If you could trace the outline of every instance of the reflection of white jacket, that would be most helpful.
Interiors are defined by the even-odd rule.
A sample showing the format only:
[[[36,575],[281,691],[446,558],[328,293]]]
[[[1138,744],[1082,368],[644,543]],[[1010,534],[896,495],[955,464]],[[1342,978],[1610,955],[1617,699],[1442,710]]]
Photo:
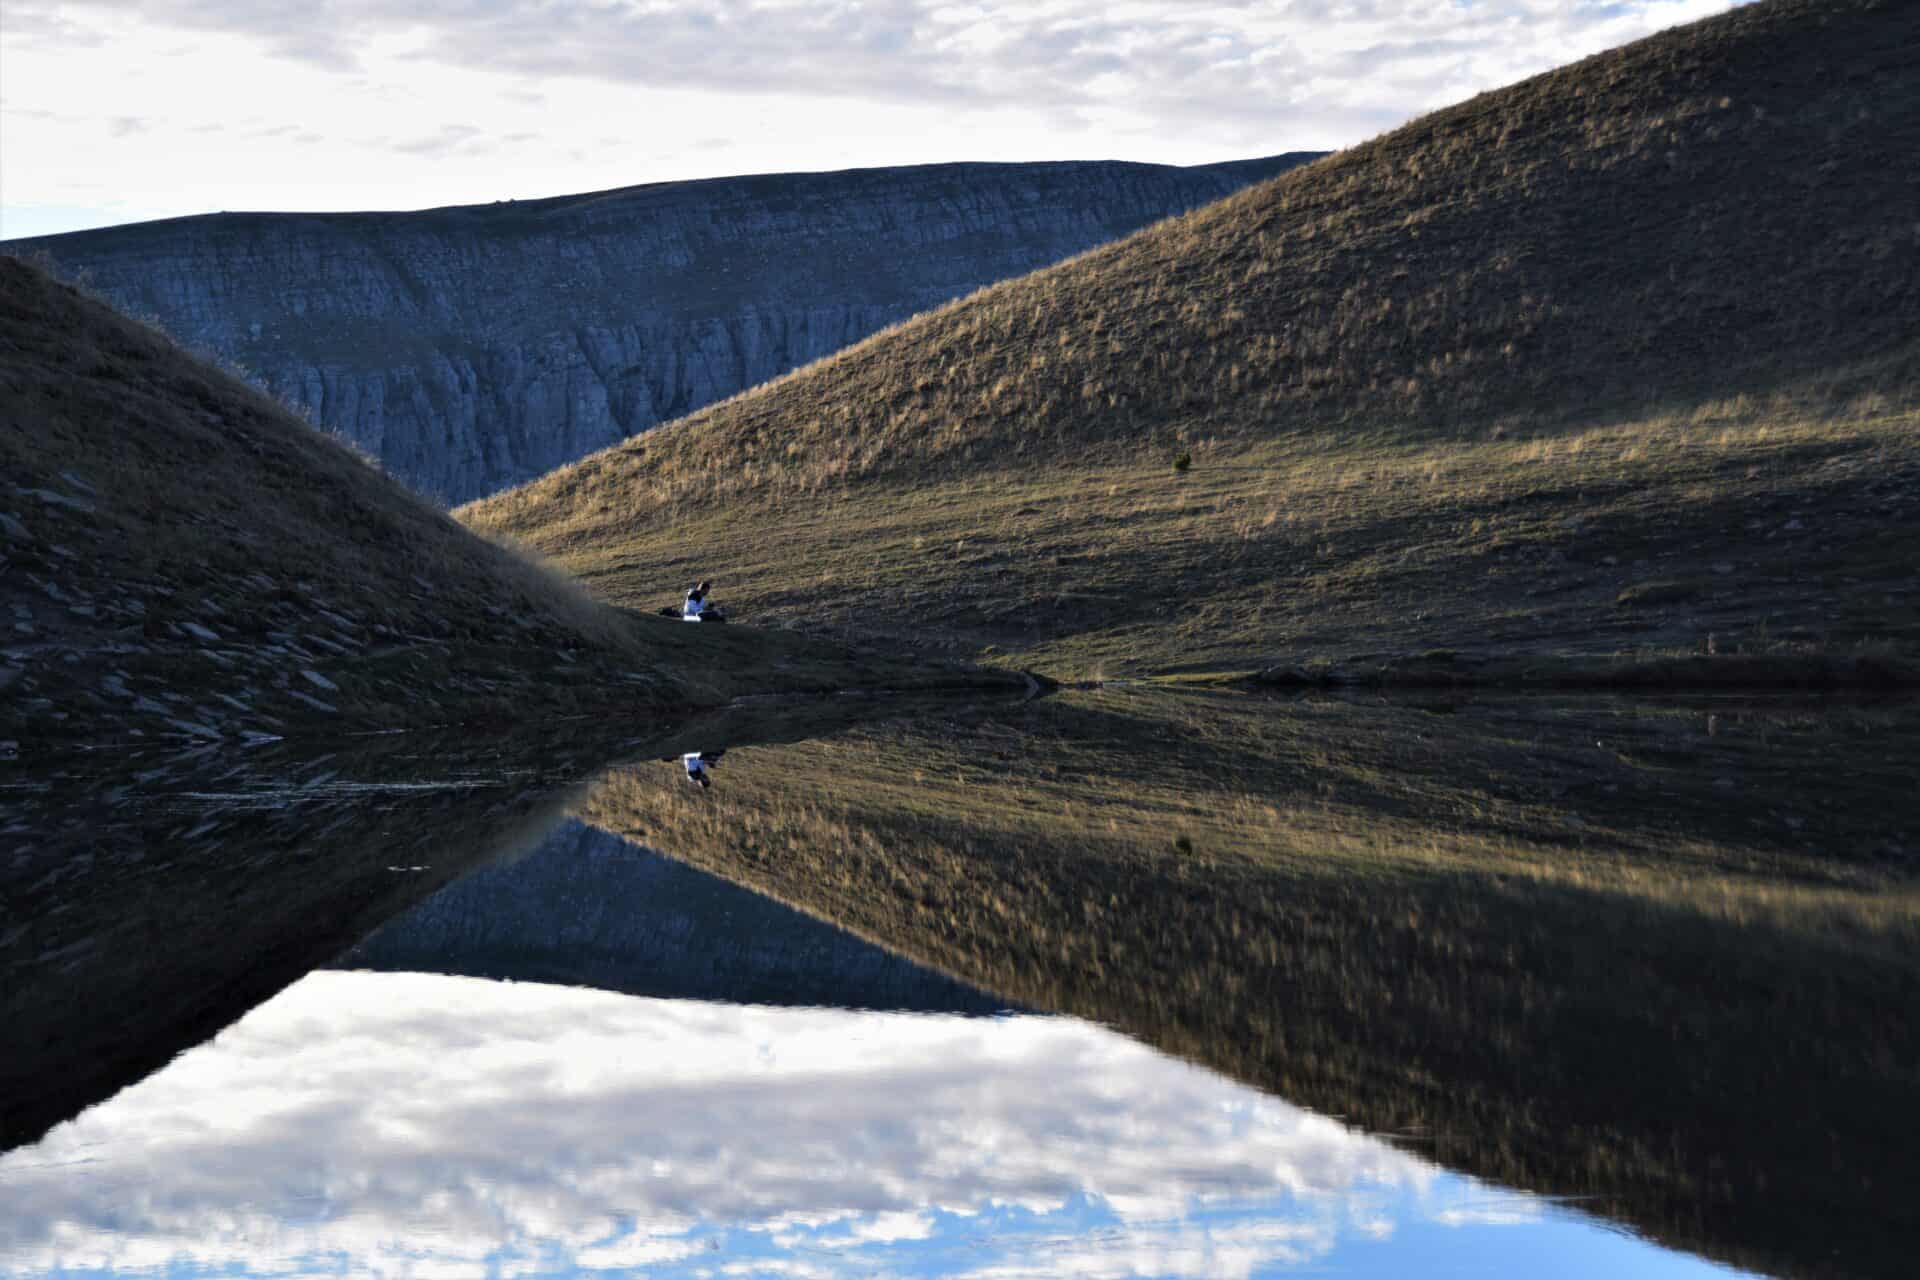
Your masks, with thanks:
[[[705,766],[698,752],[684,753],[682,758],[684,767],[689,778],[698,779],[704,772]]]

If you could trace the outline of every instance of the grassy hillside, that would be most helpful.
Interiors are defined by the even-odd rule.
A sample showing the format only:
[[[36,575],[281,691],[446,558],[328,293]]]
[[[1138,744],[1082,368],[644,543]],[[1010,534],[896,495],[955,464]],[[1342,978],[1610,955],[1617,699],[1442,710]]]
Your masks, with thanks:
[[[0,527],[6,534],[0,567],[0,758],[57,743],[171,737],[191,741],[481,720],[503,721],[582,708],[642,710],[717,703],[738,692],[955,679],[783,636],[633,617],[591,601],[573,585],[463,528],[248,386],[192,358],[165,339],[12,258],[0,258]]]
[[[712,792],[691,794],[663,764],[617,774],[585,802],[587,820],[776,897],[1012,1000],[1091,1018],[1371,1131],[1406,1135],[1441,1162],[1612,1216],[1665,1242],[1778,1273],[1904,1276],[1916,1221],[1905,1145],[1889,1127],[1920,1097],[1914,1001],[1920,998],[1920,915],[1912,837],[1901,805],[1920,728],[1913,704],[1833,713],[1617,703],[1292,701],[1108,691],[1051,697],[1010,714],[955,716],[813,742],[732,752]]]
[[[458,513],[471,526],[523,536],[614,601],[654,600],[658,584],[711,566],[737,607],[815,627],[886,632],[965,652],[1012,652],[1057,673],[1244,666],[1302,653],[1430,645],[1609,650],[1920,644],[1920,229],[1920,175],[1903,157],[1920,121],[1920,10],[1871,0],[1769,0],[1489,93],[1105,248],[919,317],[838,356]]]

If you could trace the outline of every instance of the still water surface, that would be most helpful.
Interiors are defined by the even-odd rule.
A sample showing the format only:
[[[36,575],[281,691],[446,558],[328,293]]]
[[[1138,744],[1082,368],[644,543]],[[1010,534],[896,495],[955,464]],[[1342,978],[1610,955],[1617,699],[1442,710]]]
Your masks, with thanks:
[[[430,975],[323,972],[305,978],[210,1042],[29,1148],[0,1157],[0,1269],[15,1275],[706,1275],[1249,1276],[1304,1271],[1381,1275],[1467,1271],[1601,1276],[1704,1274],[1714,1269],[1605,1229],[1564,1207],[1448,1173],[1401,1149],[1073,1018],[888,1013],[644,998],[555,986]]]
[[[1495,1275],[1901,1275],[1915,1211],[1901,1135],[1916,1123],[1915,811],[1902,765],[1920,739],[1915,709],[1257,703],[1096,695],[1002,709],[948,708],[834,734],[755,726],[614,744],[431,753],[383,744],[313,759],[203,758],[18,788],[37,840],[8,846],[1,1009],[11,1033],[0,1098],[0,1276],[1034,1276]],[[702,788],[684,758],[724,746]]]

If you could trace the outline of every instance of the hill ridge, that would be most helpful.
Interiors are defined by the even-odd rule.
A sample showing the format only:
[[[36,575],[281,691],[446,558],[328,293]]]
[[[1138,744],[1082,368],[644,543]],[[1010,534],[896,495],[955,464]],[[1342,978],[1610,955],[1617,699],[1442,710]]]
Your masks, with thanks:
[[[1193,168],[1109,162],[984,163],[715,178],[408,212],[213,214],[6,243],[9,251],[42,253],[126,310],[153,317],[181,340],[239,364],[268,389],[359,446],[417,489],[462,501],[524,479],[770,377],[987,282],[1029,270],[1225,193],[1307,157],[1303,153]]]
[[[214,220],[260,219],[264,220],[305,219],[320,221],[400,218],[419,215],[493,215],[505,212],[538,213],[644,194],[666,194],[684,190],[857,177],[879,178],[885,175],[1002,172],[1066,172],[1099,170],[1202,173],[1287,167],[1329,153],[1295,150],[1242,159],[1182,165],[1118,159],[1083,159],[1024,161],[959,160],[880,166],[852,166],[828,169],[772,170],[657,180],[575,193],[401,208],[346,210],[223,210],[177,215],[70,231],[0,239],[0,247],[14,256],[40,248],[52,249],[56,242],[106,238],[117,233],[129,234],[160,227]]]
[[[1920,355],[1920,175],[1901,161],[1902,140],[1920,129],[1920,10],[1866,0],[1765,0],[1474,98],[1048,269],[982,290],[820,362],[460,512],[471,523],[525,536],[620,598],[657,567],[678,570],[671,527],[740,559],[752,603],[835,625],[850,618],[854,583],[930,596],[931,608],[904,610],[898,628],[1018,649],[1141,620],[1139,602],[1262,591],[1317,550],[1346,541],[1356,500],[1376,509],[1361,537],[1370,557],[1404,561],[1451,527],[1507,521],[1513,546],[1540,539],[1543,509],[1623,524],[1595,549],[1622,566],[1606,598],[1636,585],[1623,571],[1656,558],[1625,523],[1636,492],[1662,489],[1659,520],[1680,531],[1659,554],[1688,554],[1687,578],[1754,555],[1720,527],[1735,507],[1800,501],[1788,488],[1846,455],[1890,449],[1896,501],[1911,490],[1911,405]],[[839,563],[826,583],[812,566],[849,537],[774,561],[760,546],[784,520],[802,527],[824,510],[884,541],[879,570]],[[1083,649],[1085,656],[1156,657],[1212,648],[1225,624],[1242,632],[1239,661],[1274,652],[1281,637],[1254,605],[1171,640]],[[923,549],[949,545],[1012,586],[989,608]],[[1421,529],[1386,528],[1414,505],[1380,496],[1401,485],[1430,507],[1434,476],[1462,490]],[[1685,488],[1727,484],[1706,529],[1682,509]],[[1829,469],[1808,505],[1845,514],[1844,482]],[[1711,460],[1697,445],[1731,430],[1756,452]],[[1563,437],[1588,476],[1537,466]],[[1182,489],[1152,474],[1184,454],[1195,470]],[[1115,563],[1144,553],[1169,557],[1157,575]],[[1457,644],[1487,633],[1484,615],[1438,640]],[[1154,504],[1194,510],[1192,528],[1173,527]],[[1055,574],[1034,552],[1100,567]],[[1584,621],[1533,632],[1536,639],[1591,632]],[[1326,555],[1327,573],[1351,576],[1353,557]],[[1029,488],[1024,502],[985,496],[1008,486]],[[969,533],[1001,557],[983,564]]]

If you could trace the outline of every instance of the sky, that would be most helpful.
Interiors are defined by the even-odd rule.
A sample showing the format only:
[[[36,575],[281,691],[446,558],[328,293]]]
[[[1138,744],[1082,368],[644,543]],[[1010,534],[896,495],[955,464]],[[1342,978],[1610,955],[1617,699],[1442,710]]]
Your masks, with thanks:
[[[1726,7],[1722,0],[809,0],[0,0],[0,239],[217,210],[405,209],[554,195],[694,177],[969,160],[1113,159],[1188,164],[1354,144],[1426,111]]]

